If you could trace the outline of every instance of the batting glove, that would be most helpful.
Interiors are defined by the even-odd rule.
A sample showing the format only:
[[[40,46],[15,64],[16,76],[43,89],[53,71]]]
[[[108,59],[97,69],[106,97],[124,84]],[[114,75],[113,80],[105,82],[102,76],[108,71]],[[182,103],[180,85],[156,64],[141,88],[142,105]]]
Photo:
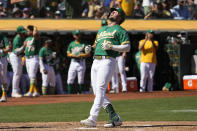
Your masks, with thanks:
[[[106,39],[101,45],[102,49],[105,50],[111,50],[112,48],[112,43],[110,41],[106,41]]]

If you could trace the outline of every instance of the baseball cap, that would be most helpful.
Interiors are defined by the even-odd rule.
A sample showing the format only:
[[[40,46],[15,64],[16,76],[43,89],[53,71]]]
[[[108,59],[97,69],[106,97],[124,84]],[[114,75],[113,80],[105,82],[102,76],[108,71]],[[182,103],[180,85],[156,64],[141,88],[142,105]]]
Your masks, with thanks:
[[[29,8],[25,8],[24,7],[23,12],[25,12],[29,11]]]
[[[110,11],[113,12],[111,11],[115,11],[119,12],[122,20],[121,20],[120,24],[124,22],[126,14],[125,16],[125,14],[123,10],[121,9],[123,8],[111,8]]]
[[[60,11],[58,9],[55,13],[55,15],[60,15]]]
[[[52,43],[52,40],[50,39],[48,39],[44,42],[47,43]]]
[[[17,27],[17,33],[26,33],[26,29],[21,25]]]
[[[146,33],[150,33],[153,34],[155,32],[152,30],[147,30]]]
[[[20,11],[20,9],[16,7],[14,7],[12,11],[13,14],[17,12],[18,11]]]
[[[102,27],[103,26],[107,25],[107,20],[105,19],[104,18],[101,22]]]
[[[77,35],[81,33],[79,30],[74,30],[73,33],[73,35]]]

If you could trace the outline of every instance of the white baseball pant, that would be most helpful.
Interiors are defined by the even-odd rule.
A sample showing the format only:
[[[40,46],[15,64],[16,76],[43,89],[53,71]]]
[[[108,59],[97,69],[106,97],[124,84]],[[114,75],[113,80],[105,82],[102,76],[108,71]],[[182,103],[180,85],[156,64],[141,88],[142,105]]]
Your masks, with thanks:
[[[70,66],[69,68],[68,75],[67,84],[73,84],[75,79],[76,75],[78,76],[78,84],[84,84],[84,78],[86,67],[85,63],[85,59],[83,59],[78,62],[76,60],[72,59],[71,60]]]
[[[55,73],[53,67],[49,65],[45,64],[44,65],[45,69],[47,70],[47,74],[46,75],[43,71],[43,68],[40,68],[40,71],[42,75],[42,86],[47,87],[49,84],[51,87],[55,87],[56,82],[55,79]]]
[[[28,75],[30,79],[31,81],[31,79],[35,79],[36,77],[37,72],[39,63],[39,59],[38,55],[34,55],[36,56],[32,56],[31,58],[26,57],[26,67]]]
[[[56,90],[58,94],[64,94],[63,88],[62,79],[60,73],[57,73],[56,76]]]
[[[12,94],[16,93],[20,93],[19,85],[20,83],[22,72],[22,60],[21,56],[18,56],[12,52],[10,55],[10,62],[12,66],[13,72],[12,88]]]
[[[125,69],[125,59],[121,56],[123,55],[116,57],[117,65],[117,69],[113,75],[112,78],[112,89],[119,90],[119,80],[118,73],[120,73],[121,83],[122,81],[121,85],[122,83],[122,91],[127,91],[127,83]]]
[[[153,63],[146,63],[142,62],[140,65],[140,69],[141,77],[140,84],[141,90],[139,91],[144,92],[146,88],[147,79],[148,81],[148,86],[147,88],[148,92],[152,92],[153,90],[153,79],[155,71],[155,69],[156,65]]]
[[[6,57],[1,57],[0,60],[0,80],[1,84],[6,84],[7,82],[7,63],[8,65]]]
[[[95,96],[94,103],[90,111],[90,115],[88,119],[92,120],[96,122],[99,114],[100,108],[102,107],[105,109],[107,105],[111,103],[107,97],[105,92],[106,92],[107,87],[108,83],[110,80],[113,74],[115,69],[116,61],[114,58],[109,58],[111,59],[95,59],[93,62],[93,64],[91,70],[91,80],[93,91]]]
[[[114,91],[119,92],[119,84],[118,71],[118,64],[116,60],[116,64],[115,67],[116,65],[114,73],[112,76],[111,83],[111,87]]]

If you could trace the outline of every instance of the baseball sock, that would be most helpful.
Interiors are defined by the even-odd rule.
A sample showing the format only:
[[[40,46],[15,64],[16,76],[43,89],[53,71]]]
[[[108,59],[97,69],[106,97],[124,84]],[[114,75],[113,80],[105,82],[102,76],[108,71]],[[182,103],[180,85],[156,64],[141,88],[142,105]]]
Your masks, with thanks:
[[[42,86],[42,93],[43,95],[47,95],[47,88],[44,86]]]
[[[32,93],[34,89],[34,85],[35,87],[34,83],[31,83],[30,86],[29,92]]]
[[[84,85],[85,84],[79,84],[79,89],[78,91],[81,95]]]
[[[2,97],[6,97],[7,91],[7,87],[6,86],[2,86]]]
[[[33,88],[35,93],[38,93],[38,90],[34,84],[34,88]]]
[[[112,105],[113,104],[108,104],[106,108],[107,109],[105,109],[108,114],[109,118],[109,122],[111,123],[118,120],[119,119],[117,114],[116,114],[114,109]]]
[[[72,87],[74,87],[70,84],[69,83],[67,87],[68,93],[69,94],[73,93],[72,92]]]
[[[35,86],[35,79],[31,78],[31,80],[29,92],[32,93],[33,93]]]

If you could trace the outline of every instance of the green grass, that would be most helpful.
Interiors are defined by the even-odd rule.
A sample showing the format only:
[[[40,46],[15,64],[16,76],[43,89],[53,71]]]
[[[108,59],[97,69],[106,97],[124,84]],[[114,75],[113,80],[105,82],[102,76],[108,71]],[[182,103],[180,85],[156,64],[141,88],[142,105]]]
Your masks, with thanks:
[[[144,99],[138,100],[134,100],[114,101],[112,102],[116,110],[124,121],[197,121],[197,112],[173,112],[170,110],[193,110],[197,111],[197,96],[191,97],[166,98]],[[52,104],[40,105],[18,106],[10,106],[6,107],[2,106],[0,108],[0,122],[51,122],[74,121],[79,121],[88,117],[89,113],[92,103],[84,102],[78,103],[64,103]],[[104,110],[102,109],[99,116],[99,121],[108,121],[107,116]]]

